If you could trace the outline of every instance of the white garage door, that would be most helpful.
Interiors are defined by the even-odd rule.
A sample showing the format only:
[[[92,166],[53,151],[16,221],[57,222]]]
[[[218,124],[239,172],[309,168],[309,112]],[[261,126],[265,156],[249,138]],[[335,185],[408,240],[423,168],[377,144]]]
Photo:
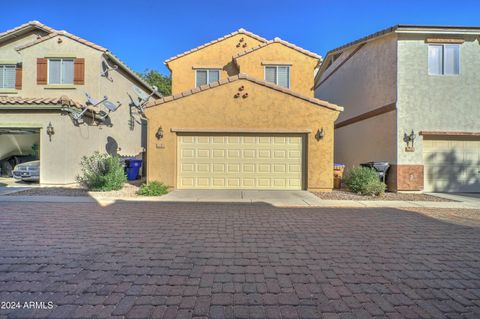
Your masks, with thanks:
[[[225,136],[217,135],[202,135],[198,136],[182,135],[178,137],[178,164],[177,187],[182,188],[217,189],[283,189],[298,190],[302,188],[302,170],[303,138],[299,136],[271,135],[229,135]]]
[[[458,138],[434,138],[424,139],[423,144],[424,151],[423,155],[425,174],[425,191],[432,191],[455,192],[480,192],[480,139]]]

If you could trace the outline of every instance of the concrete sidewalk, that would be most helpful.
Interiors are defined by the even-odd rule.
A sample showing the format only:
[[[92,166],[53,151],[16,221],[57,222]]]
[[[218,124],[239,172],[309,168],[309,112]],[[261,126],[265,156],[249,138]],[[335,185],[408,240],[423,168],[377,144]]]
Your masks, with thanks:
[[[52,202],[75,203],[97,203],[104,206],[113,204],[117,202],[190,202],[200,203],[202,202],[209,203],[215,202],[226,203],[243,203],[247,204],[260,203],[266,203],[278,207],[357,207],[361,208],[376,207],[407,208],[412,207],[442,208],[459,209],[480,209],[480,199],[468,197],[468,200],[463,200],[462,196],[447,195],[451,199],[460,201],[454,202],[410,201],[342,200],[323,200],[308,191],[272,191],[238,190],[177,190],[161,197],[127,197],[123,198],[103,197],[97,196],[93,197],[57,196],[0,196],[0,202]]]

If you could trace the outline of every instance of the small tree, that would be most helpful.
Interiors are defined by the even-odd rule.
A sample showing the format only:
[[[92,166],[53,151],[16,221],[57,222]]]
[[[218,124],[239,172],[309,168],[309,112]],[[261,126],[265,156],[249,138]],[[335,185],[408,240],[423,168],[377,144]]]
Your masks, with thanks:
[[[156,70],[152,69],[148,69],[139,75],[149,84],[158,88],[159,94],[160,92],[163,96],[167,96],[171,95],[171,87],[172,83],[171,78],[170,76],[166,76],[162,74]]]
[[[107,191],[118,190],[122,188],[127,179],[124,172],[124,168],[121,161],[118,157],[107,154],[100,154],[99,152],[95,152],[92,156],[83,156],[80,164],[81,166],[81,175],[77,176],[77,181],[88,189],[94,191]]]

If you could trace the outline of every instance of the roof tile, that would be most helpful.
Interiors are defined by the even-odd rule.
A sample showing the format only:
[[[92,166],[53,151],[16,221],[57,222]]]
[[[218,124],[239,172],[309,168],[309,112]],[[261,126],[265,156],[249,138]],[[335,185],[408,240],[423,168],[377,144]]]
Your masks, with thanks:
[[[238,30],[221,37],[217,39],[204,44],[192,49],[188,50],[184,52],[174,56],[166,60],[165,59],[165,64],[167,64],[172,61],[179,58],[194,52],[202,49],[206,47],[219,42],[223,40],[238,34],[244,34],[256,39],[262,42],[267,42],[267,39],[261,37],[242,28]]]
[[[275,40],[271,40],[254,47],[239,53],[232,58],[236,59],[250,53],[269,45],[275,43],[280,43],[288,47],[298,51],[302,53],[317,59],[322,60],[322,57],[319,55],[310,51],[304,49],[300,47],[281,39],[277,37],[273,39]]]
[[[67,96],[64,95],[58,98],[25,98],[17,96],[0,96],[0,105],[56,105],[71,106],[80,108],[84,108],[83,105],[71,99]]]
[[[241,73],[237,75],[226,78],[216,82],[214,86],[207,85],[203,85],[198,88],[186,91],[192,93],[184,95],[185,92],[153,101],[147,105],[148,108],[152,107],[171,101],[176,100],[188,95],[193,95],[200,92],[205,91],[213,87],[219,86],[239,80],[244,79],[273,89],[295,97],[299,98],[317,105],[331,109],[337,111],[343,111],[343,107],[321,100],[314,98],[308,97],[288,89],[279,86],[272,83],[261,80]]]

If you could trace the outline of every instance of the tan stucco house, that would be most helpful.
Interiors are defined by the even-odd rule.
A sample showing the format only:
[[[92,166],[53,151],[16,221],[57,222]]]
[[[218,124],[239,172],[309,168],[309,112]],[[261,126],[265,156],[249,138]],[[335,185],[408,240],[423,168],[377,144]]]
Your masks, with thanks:
[[[332,189],[333,151],[333,138],[334,122],[343,108],[313,97],[314,72],[321,61],[321,57],[278,38],[269,41],[245,30],[241,29],[235,32],[166,60],[167,67],[171,70],[173,95],[153,101],[146,110],[148,125],[147,179],[161,181],[175,188],[226,189],[303,189],[319,191],[328,191]]]
[[[480,192],[480,92],[478,88],[480,81],[480,27],[397,25],[359,39],[329,51],[316,77],[315,96],[346,107],[335,124],[335,162],[346,164],[347,169],[368,161],[388,161],[391,165],[387,178],[388,189],[395,191]]]
[[[44,184],[62,184],[73,183],[80,170],[79,164],[82,156],[91,154],[95,151],[116,153],[121,156],[131,156],[142,157],[145,150],[146,122],[140,107],[133,105],[153,92],[152,88],[147,84],[107,49],[64,31],[56,30],[38,22],[32,21],[8,31],[0,33],[0,160],[13,155],[21,155],[32,153],[32,147],[36,146],[40,160],[40,182]],[[95,104],[103,100],[105,95],[111,103],[107,105],[103,103]]]

